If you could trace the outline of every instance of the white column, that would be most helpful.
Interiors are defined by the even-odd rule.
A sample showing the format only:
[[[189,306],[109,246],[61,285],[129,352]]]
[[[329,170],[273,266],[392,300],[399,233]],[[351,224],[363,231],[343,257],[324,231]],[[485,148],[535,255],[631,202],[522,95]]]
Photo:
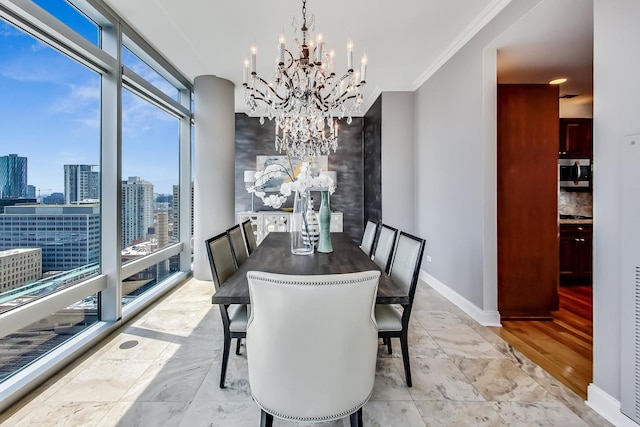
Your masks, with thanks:
[[[234,87],[233,82],[210,75],[195,77],[194,83],[195,107],[194,114],[195,124],[194,169],[194,278],[201,280],[211,280],[211,273],[204,242],[208,238],[226,230],[234,224],[234,184],[235,128]]]

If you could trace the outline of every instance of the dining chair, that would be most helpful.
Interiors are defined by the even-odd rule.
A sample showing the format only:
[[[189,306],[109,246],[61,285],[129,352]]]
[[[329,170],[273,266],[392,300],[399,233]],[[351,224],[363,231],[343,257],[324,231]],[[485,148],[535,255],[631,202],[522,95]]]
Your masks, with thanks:
[[[237,304],[227,305],[219,304],[223,324],[224,340],[223,355],[220,379],[220,388],[224,388],[231,341],[232,339],[236,338],[236,354],[240,355],[241,340],[246,337],[247,314],[247,306],[243,304]],[[223,287],[226,281],[237,269],[237,265],[234,258],[228,233],[224,232],[206,240],[206,247],[214,284],[216,291]]]
[[[245,240],[248,254],[251,255],[256,249],[258,245],[257,244],[256,233],[250,220],[248,219],[241,224],[244,232]]]
[[[374,310],[380,271],[325,275],[284,275],[254,271],[249,271],[247,275],[252,309],[247,328],[247,348],[248,374],[252,397],[261,409],[261,426],[272,426],[273,417],[306,423],[333,420],[350,416],[351,426],[362,426],[362,406],[371,398],[375,377],[378,333],[374,316]]]
[[[377,304],[375,311],[379,334],[379,338],[382,338],[387,346],[388,354],[392,353],[391,337],[400,339],[407,386],[412,387],[408,346],[408,327],[425,245],[425,240],[401,231],[396,247],[390,274],[393,281],[409,294],[409,303],[398,307],[393,305]]]
[[[245,239],[242,233],[242,229],[239,223],[230,228],[226,231],[230,242],[233,255],[236,262],[237,267],[241,266],[245,262],[248,257],[248,253],[245,244]]]
[[[397,229],[384,224],[379,227],[380,229],[373,250],[373,259],[380,269],[387,273],[389,272],[390,263],[397,234]]]
[[[372,251],[378,227],[378,223],[368,220],[367,221],[361,242],[360,247],[368,256],[372,256]]]

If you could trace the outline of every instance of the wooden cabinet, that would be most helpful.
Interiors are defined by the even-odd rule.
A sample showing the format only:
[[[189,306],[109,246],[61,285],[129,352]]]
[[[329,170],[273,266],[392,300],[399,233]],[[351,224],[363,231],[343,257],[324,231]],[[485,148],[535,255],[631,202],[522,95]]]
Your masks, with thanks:
[[[560,124],[559,147],[559,158],[574,158],[578,159],[585,158],[591,158],[592,154],[592,119],[588,118],[560,118]]]
[[[592,224],[561,224],[559,241],[560,259],[559,265],[560,283],[563,285],[580,284],[591,284],[592,280]]]
[[[557,155],[559,128],[558,86],[519,84],[499,84],[498,89],[497,184],[498,308],[502,319],[551,319],[551,312],[558,309],[558,206]]]

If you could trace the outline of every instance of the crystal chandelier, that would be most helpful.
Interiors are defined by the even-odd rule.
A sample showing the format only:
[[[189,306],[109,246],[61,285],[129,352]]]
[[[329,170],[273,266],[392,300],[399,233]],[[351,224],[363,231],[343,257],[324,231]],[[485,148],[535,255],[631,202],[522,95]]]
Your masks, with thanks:
[[[284,35],[280,37],[275,72],[271,81],[261,78],[256,71],[256,47],[251,48],[251,60],[245,60],[244,66],[243,85],[245,89],[245,100],[250,114],[260,115],[260,123],[264,124],[264,117],[276,120],[275,133],[275,148],[282,152],[302,158],[335,152],[338,145],[338,120],[347,117],[347,124],[352,123],[351,114],[361,112],[363,101],[362,89],[365,85],[367,58],[363,55],[360,72],[353,71],[353,46],[350,42],[347,47],[347,72],[339,78],[334,71],[334,52],[328,50],[320,33],[314,43],[309,34],[315,24],[313,14],[307,22],[306,7],[306,0],[302,0],[302,26],[297,26],[295,19],[293,25],[296,35],[297,54],[295,56],[285,45]]]

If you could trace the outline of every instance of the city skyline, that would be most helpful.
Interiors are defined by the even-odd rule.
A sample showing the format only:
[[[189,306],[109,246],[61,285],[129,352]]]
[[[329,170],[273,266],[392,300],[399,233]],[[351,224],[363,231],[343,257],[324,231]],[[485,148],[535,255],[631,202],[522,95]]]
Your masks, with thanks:
[[[66,199],[68,197],[65,188],[67,179],[65,178],[63,173],[63,181],[62,190],[48,191],[52,189],[47,189],[40,194],[36,194],[36,197],[40,199],[57,194],[63,195]],[[173,196],[175,193],[175,188],[178,184],[172,184],[172,192],[163,192],[153,191],[153,195],[164,196]],[[155,187],[154,183],[139,176],[129,176],[127,177],[123,177],[121,181],[123,185],[124,185],[133,178],[137,178],[150,183]],[[83,165],[77,164],[71,165],[65,164],[63,166],[65,170],[70,166],[81,166],[96,167],[100,165]],[[8,154],[0,154],[0,158],[10,156],[16,155],[16,153],[12,153]],[[83,200],[76,200],[70,204],[72,204]],[[36,191],[44,189],[36,187]],[[90,199],[97,199],[93,197],[87,197]],[[29,170],[28,163],[27,165],[27,171]],[[93,172],[99,175],[99,170],[98,172]],[[18,157],[27,157],[18,155]],[[15,196],[6,196],[10,198]],[[26,198],[31,197],[27,195]]]
[[[0,90],[3,95],[0,100],[0,156],[15,154],[28,159],[28,185],[34,185],[38,196],[59,192],[64,194],[64,164],[100,164],[100,122],[99,118],[100,76],[68,58],[49,46],[0,20]],[[178,124],[176,119],[130,92],[123,90],[122,103],[122,181],[131,176],[138,176],[153,183],[157,193],[172,194],[172,186],[178,181]],[[96,39],[97,29],[62,2],[39,2],[49,10],[55,10],[57,16],[89,40]],[[130,68],[165,92],[170,91],[168,83],[124,48],[122,61]]]

